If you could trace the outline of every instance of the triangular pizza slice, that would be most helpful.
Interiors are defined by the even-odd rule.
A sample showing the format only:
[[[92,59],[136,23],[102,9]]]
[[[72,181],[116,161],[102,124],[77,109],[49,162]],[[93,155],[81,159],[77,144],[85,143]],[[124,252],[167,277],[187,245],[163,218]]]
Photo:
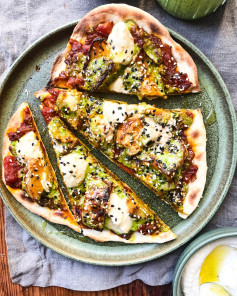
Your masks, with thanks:
[[[149,14],[137,8],[123,4],[110,4],[101,6],[91,11],[84,17],[79,22],[75,28],[66,48],[55,60],[51,73],[50,85],[65,88],[75,88],[79,90],[94,91],[113,92],[136,95],[140,98],[145,97],[152,99],[158,97],[167,97],[167,95],[195,92],[199,92],[200,88],[197,76],[197,69],[195,64],[190,55],[177,43],[172,39],[167,29],[157,20]]]
[[[172,240],[176,237],[173,233],[146,204],[144,204],[130,188],[119,180],[94,157],[91,154],[88,149],[67,127],[57,114],[53,108],[42,105],[42,113],[46,121],[51,139],[57,158],[60,171],[68,193],[73,213],[81,227],[83,234],[98,241],[119,241],[127,243],[161,243]]]
[[[47,154],[34,121],[31,111],[27,103],[22,103],[10,120],[4,135],[4,142],[2,155],[3,157],[3,171],[2,178],[7,188],[17,200],[19,202],[30,211],[38,215],[43,217],[51,222],[68,226],[76,231],[80,232],[80,227],[73,216],[69,209],[62,193],[60,189],[53,169],[48,158]]]
[[[124,102],[105,100],[74,90],[66,90],[51,88],[40,91],[35,94],[45,106],[58,113],[60,117],[78,131],[97,148],[131,175],[137,178],[154,191],[177,211],[181,217],[185,218],[195,210],[202,196],[206,180],[206,133],[202,115],[200,110],[186,110],[182,109],[170,110],[160,109],[144,103],[130,105]]]

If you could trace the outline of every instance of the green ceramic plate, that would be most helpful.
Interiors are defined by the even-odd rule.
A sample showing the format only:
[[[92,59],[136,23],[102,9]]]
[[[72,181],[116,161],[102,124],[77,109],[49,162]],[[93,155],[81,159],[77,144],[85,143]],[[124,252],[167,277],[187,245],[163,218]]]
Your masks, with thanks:
[[[3,184],[0,185],[1,195],[5,203],[19,224],[44,245],[65,256],[88,263],[104,265],[123,265],[140,263],[157,258],[171,252],[192,238],[211,218],[222,202],[226,194],[233,176],[236,162],[236,118],[229,93],[222,79],[212,64],[197,48],[177,33],[170,31],[172,35],[193,57],[198,67],[199,77],[202,89],[202,93],[171,97],[167,100],[157,100],[152,102],[157,106],[167,108],[201,108],[206,124],[208,142],[207,144],[208,174],[204,197],[195,213],[186,220],[182,220],[169,206],[165,204],[152,192],[108,160],[99,152],[92,148],[92,152],[106,165],[137,192],[139,196],[155,210],[158,214],[173,230],[179,236],[176,240],[162,245],[152,244],[130,245],[110,242],[104,243],[97,243],[74,232],[66,227],[54,225],[31,213],[18,203],[7,190]],[[75,24],[75,22],[58,29],[46,35],[36,42],[21,55],[12,67],[1,87],[0,100],[1,104],[0,115],[1,126],[0,131],[1,140],[10,117],[23,100],[28,102],[34,114],[44,142],[57,173],[58,173],[55,163],[55,157],[51,149],[45,123],[40,113],[38,101],[33,97],[33,93],[46,85],[49,79],[49,73],[54,59],[65,47]],[[126,100],[130,103],[136,103],[138,98],[121,95],[110,95],[109,97]],[[36,65],[40,66],[40,70],[36,72]]]
[[[180,257],[176,265],[174,276],[173,285],[173,296],[184,296],[181,285],[181,278],[183,270],[186,264],[191,257],[201,248],[210,243],[219,239],[231,237],[237,237],[237,228],[235,227],[231,227],[227,228],[221,228],[210,231],[202,235],[193,241],[184,251]]]

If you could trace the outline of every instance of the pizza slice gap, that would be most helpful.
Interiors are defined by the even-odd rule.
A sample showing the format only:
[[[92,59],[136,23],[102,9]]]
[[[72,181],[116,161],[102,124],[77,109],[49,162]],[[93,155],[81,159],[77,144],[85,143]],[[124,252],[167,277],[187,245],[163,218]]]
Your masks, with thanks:
[[[88,148],[69,130],[65,124],[59,117],[54,109],[42,105],[41,110],[47,124],[49,133],[58,162],[59,168],[68,193],[73,213],[81,227],[83,234],[97,241],[116,241],[133,244],[136,243],[163,243],[175,239],[176,236],[162,220],[144,203],[139,198],[127,185],[123,183],[107,169],[90,153]]]
[[[80,227],[73,216],[68,207],[65,199],[58,184],[55,173],[50,162],[28,104],[24,102],[20,106],[10,119],[4,135],[4,141],[2,154],[3,158],[2,179],[7,188],[17,200],[20,203],[31,212],[44,218],[51,222],[67,226],[80,233]]]
[[[69,88],[75,88],[92,92],[96,91],[124,93],[125,94],[136,95],[140,98],[145,97],[151,99],[159,97],[167,98],[168,95],[199,92],[200,88],[197,75],[197,69],[195,64],[190,55],[177,43],[172,39],[167,29],[157,20],[149,14],[137,8],[123,4],[110,4],[101,6],[91,11],[83,18],[79,22],[75,28],[65,50],[56,58],[51,71],[51,77],[49,85],[56,87]]]
[[[206,133],[202,115],[200,110],[186,110],[182,109],[170,110],[160,109],[145,103],[128,105],[128,103],[105,100],[74,90],[65,90],[54,88],[41,90],[35,94],[50,112],[55,112],[73,128],[81,134],[95,147],[99,149],[110,159],[131,175],[139,180],[152,190],[175,210],[183,218],[187,218],[197,207],[202,196],[205,185],[207,168],[206,161]]]

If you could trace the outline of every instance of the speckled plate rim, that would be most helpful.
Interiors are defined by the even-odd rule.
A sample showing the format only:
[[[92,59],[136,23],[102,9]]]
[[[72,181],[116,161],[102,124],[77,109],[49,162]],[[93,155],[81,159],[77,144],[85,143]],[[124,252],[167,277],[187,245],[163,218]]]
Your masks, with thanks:
[[[173,286],[173,296],[183,296],[183,292],[181,295],[179,292],[181,277],[184,268],[189,259],[201,248],[210,243],[219,239],[230,237],[237,236],[237,227],[224,227],[226,228],[221,228],[215,229],[203,234],[192,242],[183,252],[180,257],[176,265],[174,273]]]
[[[50,242],[42,240],[39,236],[27,227],[26,223],[18,216],[17,212],[10,208],[4,195],[0,188],[0,194],[5,204],[17,222],[32,236],[42,244],[56,252],[71,259],[91,264],[110,266],[119,266],[137,264],[156,259],[165,255],[175,250],[185,244],[199,232],[210,220],[216,212],[226,195],[233,178],[237,160],[237,125],[235,109],[234,109],[229,92],[222,78],[212,63],[198,48],[185,38],[171,29],[168,29],[172,36],[173,37],[192,49],[203,61],[210,71],[217,79],[225,95],[225,97],[231,117],[231,121],[233,128],[233,153],[231,161],[231,166],[227,180],[219,198],[218,202],[216,202],[215,207],[197,228],[193,231],[191,235],[184,239],[178,244],[169,248],[160,254],[155,254],[152,256],[141,258],[134,260],[129,260],[118,263],[92,260],[88,258],[85,260],[81,258],[74,257],[69,253],[57,247]],[[4,87],[12,73],[21,61],[29,52],[46,39],[62,30],[65,30],[76,25],[78,21],[75,21],[58,28],[44,35],[29,46],[16,60],[11,67],[6,75],[2,79],[0,89],[0,97],[4,88]]]

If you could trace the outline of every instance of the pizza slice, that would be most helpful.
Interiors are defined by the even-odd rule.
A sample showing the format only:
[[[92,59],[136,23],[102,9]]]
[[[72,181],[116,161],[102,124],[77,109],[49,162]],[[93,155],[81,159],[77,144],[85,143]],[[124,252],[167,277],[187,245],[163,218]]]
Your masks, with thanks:
[[[66,88],[75,88],[79,90],[108,92],[108,91],[127,94],[136,95],[140,98],[145,97],[152,99],[158,97],[167,98],[167,95],[195,92],[199,92],[200,88],[197,76],[197,69],[195,64],[190,55],[177,43],[172,39],[167,29],[157,20],[149,14],[137,8],[123,4],[111,4],[101,6],[93,10],[80,20],[75,28],[66,48],[56,59],[51,70],[51,79],[48,85]]]
[[[175,209],[181,217],[185,218],[195,210],[202,196],[205,184],[207,167],[206,162],[206,135],[201,110],[186,110],[182,109],[172,110],[160,109],[145,103],[128,105],[127,103],[100,99],[75,90],[65,90],[54,88],[50,88],[38,92],[34,95],[47,107],[53,112],[57,112],[61,118],[77,130],[96,147],[100,149],[103,153],[127,172],[141,181]]]
[[[17,200],[20,203],[30,211],[54,223],[65,225],[75,230],[80,232],[80,227],[70,211],[60,189],[53,169],[50,163],[45,149],[36,126],[31,112],[27,103],[22,103],[9,122],[4,135],[3,156],[3,173],[2,178],[7,188]]]
[[[161,243],[173,240],[176,236],[158,217],[147,205],[143,203],[131,189],[119,180],[97,160],[90,154],[88,148],[84,146],[66,126],[58,116],[56,111],[50,107],[42,106],[42,114],[47,124],[52,143],[56,154],[60,171],[68,193],[73,213],[81,227],[82,233],[86,236],[98,241],[119,241],[127,243]]]

